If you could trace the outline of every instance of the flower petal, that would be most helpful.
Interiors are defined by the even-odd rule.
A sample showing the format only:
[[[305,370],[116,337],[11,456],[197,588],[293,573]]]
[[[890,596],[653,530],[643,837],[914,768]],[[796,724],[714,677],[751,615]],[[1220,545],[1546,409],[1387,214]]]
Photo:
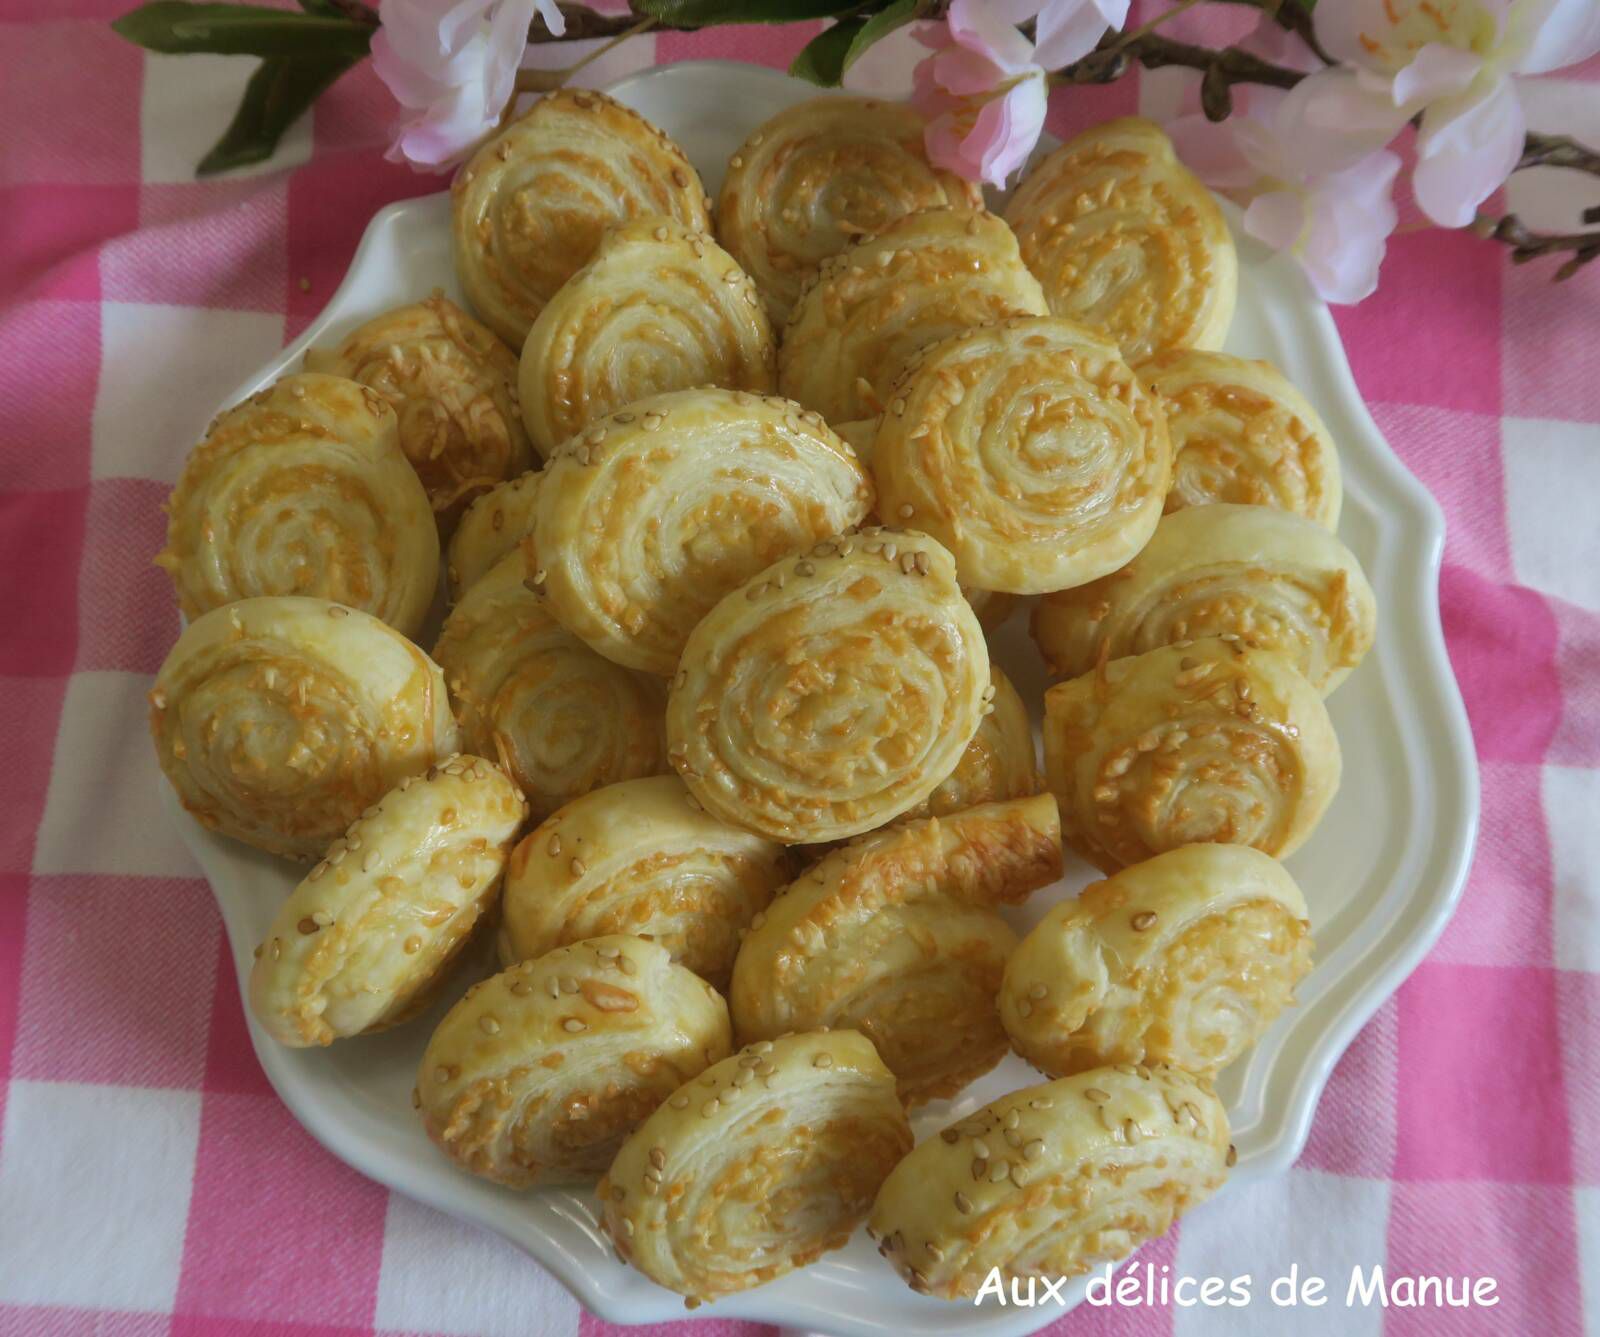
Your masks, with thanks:
[[[1051,0],[1039,10],[1036,28],[1036,63],[1046,70],[1060,69],[1082,58],[1095,48],[1108,29],[1120,29],[1126,22],[1130,0]]]
[[[1395,75],[1392,87],[1394,104],[1415,108],[1421,105],[1465,90],[1483,67],[1484,60],[1473,51],[1439,42],[1430,42],[1421,48],[1411,62]]]
[[[1241,151],[1235,132],[1237,121],[1213,122],[1199,114],[1177,118],[1166,125],[1166,131],[1180,160],[1207,186],[1223,191],[1245,189],[1257,182],[1260,173]]]
[[[1581,62],[1600,52],[1600,6],[1591,0],[1525,0],[1515,18],[1523,25],[1526,47],[1515,65],[1519,73],[1540,74]]]
[[[1300,191],[1278,190],[1257,196],[1245,210],[1244,225],[1247,233],[1277,250],[1290,250],[1299,241],[1308,221],[1306,198]]]
[[[1033,66],[1033,46],[1014,25],[1008,22],[981,0],[952,0],[948,13],[949,29],[957,44],[986,58],[1008,75],[1019,75]]]
[[[1507,179],[1522,154],[1526,129],[1525,114],[1510,78],[1501,78],[1485,94],[1473,98],[1458,110],[1447,102],[1433,104],[1424,115],[1417,141],[1418,160],[1413,173],[1413,188],[1418,205],[1429,218],[1445,227],[1464,227],[1472,221],[1479,205]]]

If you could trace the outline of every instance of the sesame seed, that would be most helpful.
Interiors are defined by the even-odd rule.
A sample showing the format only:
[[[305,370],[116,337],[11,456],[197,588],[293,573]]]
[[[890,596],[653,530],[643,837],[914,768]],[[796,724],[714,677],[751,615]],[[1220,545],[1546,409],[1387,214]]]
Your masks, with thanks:
[[[560,991],[567,994],[576,994],[579,990],[579,985],[577,980],[571,976],[563,976],[558,979]]]
[[[954,1201],[955,1205],[960,1212],[964,1214],[970,1214],[973,1209],[971,1201],[963,1192],[957,1191],[954,1196]]]
[[[1087,1099],[1095,1103],[1103,1103],[1109,1100],[1109,1094],[1100,1088],[1090,1087],[1085,1090],[1084,1094]]]
[[[570,866],[570,870],[573,876],[580,877],[586,873],[586,865],[580,858],[574,857],[571,861]]]
[[[497,1019],[490,1015],[485,1015],[480,1018],[479,1025],[482,1030],[487,1034],[492,1035],[497,1034],[501,1028],[500,1024]]]
[[[832,1054],[822,1053],[816,1056],[813,1061],[813,1066],[819,1069],[826,1069],[832,1067],[834,1062]]]
[[[671,1097],[668,1103],[673,1108],[681,1110],[688,1107],[689,1101],[689,1097],[681,1092]]]
[[[411,935],[405,940],[404,949],[407,954],[415,954],[421,949],[422,941],[420,935]]]
[[[1226,1166],[1230,1168],[1234,1167],[1237,1163],[1238,1155],[1236,1146],[1231,1143],[1228,1147],[1225,1159]]]
[[[953,1128],[947,1128],[941,1131],[941,1138],[948,1144],[954,1144],[959,1140],[960,1136],[959,1131]]]
[[[434,1073],[435,1080],[441,1084],[450,1080],[450,1069],[446,1066],[441,1065],[435,1068]]]
[[[1146,910],[1133,915],[1130,922],[1135,931],[1142,932],[1147,930],[1157,922],[1157,914],[1153,911]]]
[[[550,839],[547,845],[547,853],[553,857],[560,855],[562,845],[559,834],[553,834]]]
[[[701,1109],[701,1117],[708,1119],[714,1116],[718,1111],[720,1107],[719,1102],[715,1097],[705,1103]]]
[[[297,927],[299,932],[303,935],[310,935],[316,933],[320,926],[310,917],[308,916],[301,919],[298,923]]]
[[[1037,1159],[1044,1153],[1045,1145],[1042,1139],[1035,1139],[1025,1144],[1022,1150],[1026,1160],[1032,1161]]]
[[[1013,1130],[1020,1124],[1020,1115],[1017,1110],[1012,1109],[1007,1111],[1002,1121],[1004,1127],[1008,1130]]]
[[[648,1153],[650,1164],[659,1170],[665,1170],[666,1156],[664,1147],[658,1145],[651,1148]]]
[[[1004,1182],[1013,1172],[1011,1163],[1001,1159],[993,1161],[989,1173],[989,1179],[991,1183],[998,1184]]]
[[[570,1033],[576,1033],[581,1032],[587,1029],[586,1023],[581,1019],[574,1017],[569,1017],[563,1020],[562,1025],[564,1030]]]
[[[974,1155],[981,1159],[987,1159],[990,1155],[990,1151],[986,1143],[980,1139],[974,1141],[972,1149]]]
[[[1029,998],[1036,1001],[1044,999],[1048,994],[1048,987],[1042,983],[1036,983],[1029,988],[1028,993]]]

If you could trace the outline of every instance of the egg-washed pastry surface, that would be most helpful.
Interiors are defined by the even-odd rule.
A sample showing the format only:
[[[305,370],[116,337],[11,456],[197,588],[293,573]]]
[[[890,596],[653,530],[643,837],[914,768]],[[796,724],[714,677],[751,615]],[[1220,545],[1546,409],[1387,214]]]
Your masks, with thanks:
[[[784,846],[728,824],[706,813],[675,774],[621,782],[596,790],[566,804],[519,843],[512,856],[505,891],[499,949],[502,962],[528,959],[575,940],[618,932],[645,936],[667,948],[673,960],[725,988],[743,931],[792,875]]]
[[[852,1031],[831,1031],[760,1041],[713,1066],[675,1092],[627,1139],[599,1187],[602,1223],[622,1257],[654,1281],[689,1298],[691,1304],[764,1284],[845,1245],[893,1166],[911,1149],[912,1136],[891,1075],[867,1040]]]
[[[1334,534],[1302,516],[1263,506],[1218,504],[1185,508],[1162,518],[1149,544],[1123,569],[1088,585],[1048,595],[1034,608],[1032,627],[1035,640],[1055,673],[1076,675],[1090,671],[1103,657],[1126,656],[1185,639],[1232,634],[1258,647],[1282,651],[1324,696],[1338,686],[1369,651],[1377,631],[1374,593],[1357,559]]]
[[[475,583],[518,545],[532,530],[536,517],[538,493],[543,481],[543,471],[529,471],[498,485],[477,497],[465,511],[449,543],[446,570],[447,581],[452,601],[458,600]]]
[[[935,539],[885,527],[827,539],[802,556],[785,558],[720,600],[690,634],[667,703],[668,758],[698,800],[720,818],[792,845],[838,839],[875,828],[917,806],[951,773],[978,728],[989,693],[989,661],[981,628],[957,586],[953,560]]]
[[[974,1296],[996,1267],[1004,1279],[1073,1277],[1123,1259],[1148,1240],[1165,1233],[1181,1214],[1220,1188],[1234,1159],[1226,1113],[1208,1081],[1171,1068],[1130,1066],[1100,1069],[1012,1092],[924,1141],[889,1174],[874,1205],[867,1225],[884,1255],[914,1291],[951,1300]]]
[[[872,466],[879,491],[878,510],[887,520],[930,532],[950,549],[964,584],[1011,593],[1041,593],[1080,585],[1119,569],[1144,547],[1160,518],[1170,482],[1171,456],[1164,414],[1110,342],[1074,322],[1054,317],[1020,317],[961,333],[919,352],[895,386],[873,443]]]
[[[981,804],[1028,797],[1039,792],[1042,786],[1037,761],[1033,728],[1027,709],[1014,687],[995,661],[990,662],[990,686],[992,693],[976,733],[953,770],[924,802],[907,812],[907,817],[944,816]]]
[[[497,766],[478,757],[455,755],[420,775],[411,775],[359,816],[283,903],[256,955],[249,982],[249,1001],[256,1018],[276,1040],[293,1047],[320,1045],[404,1022],[429,1004],[483,915],[492,909],[517,829],[528,812],[520,793]]]
[[[1292,1004],[1295,987],[1311,968],[1313,946],[1304,896],[1286,870],[1269,856],[1242,845],[1199,844],[1168,851],[1086,887],[1079,897],[1056,905],[1023,941],[1007,963],[999,1014],[1017,1052],[1047,1074],[1065,1075],[1107,1065],[1134,1063],[1167,1064],[1211,1076],[1249,1049],[1284,1008]]]
[[[1164,507],[1168,511],[1217,502],[1263,505],[1294,512],[1336,531],[1342,500],[1342,475],[1337,449],[1319,415],[1301,393],[1270,363],[1215,352],[1181,349],[1160,354],[1136,367],[1137,374],[1165,410],[1173,451],[1173,482]]]
[[[713,388],[680,391],[642,399],[595,423],[556,452],[544,473],[531,540],[530,564],[551,614],[606,658],[665,677],[673,674],[690,631],[718,599],[787,554],[799,551],[862,521],[872,504],[872,484],[850,451],[817,415],[787,400]]]
[[[522,350],[518,384],[525,424],[536,447],[543,456],[599,419],[654,394],[708,385],[764,393],[774,389],[775,346],[772,329],[754,284],[708,233],[660,216],[648,216],[607,231],[591,260],[560,288],[536,319]]]
[[[362,325],[333,347],[307,350],[306,370],[347,377],[375,389],[397,412],[399,445],[424,486],[442,532],[449,533],[472,498],[527,469],[533,461],[516,397],[517,355],[492,331],[437,292],[427,300],[389,310]]]
[[[1237,295],[1238,263],[1232,235],[1214,197],[1179,161],[1168,137],[1154,122],[1130,116],[1093,127],[1051,152],[1025,177],[1004,210],[1026,264],[1039,281],[1054,313],[1078,320],[1117,342],[1130,363],[1172,348],[1220,349],[1231,323]]]
[[[156,562],[171,574],[184,617],[191,618],[236,600],[258,596],[322,597],[371,613],[409,637],[418,634],[438,581],[439,540],[427,494],[399,446],[397,415],[378,392],[342,377],[307,373],[288,376],[215,418],[204,440],[190,452],[169,504],[167,546]]]
[[[758,285],[774,322],[786,320],[807,278],[822,261],[842,251],[857,237],[878,233],[900,216],[936,206],[982,208],[982,188],[929,164],[923,147],[924,121],[906,104],[850,97],[822,97],[789,107],[757,128],[730,158],[717,206],[717,235]]]
[[[515,549],[469,589],[446,620],[435,649],[469,748],[500,761],[526,795],[535,817],[542,818],[568,800],[615,781],[664,772],[663,729],[664,688],[660,680],[605,660],[555,621],[527,582],[524,553]]]
[[[306,860],[317,858],[364,811],[402,780],[459,749],[459,734],[440,669],[423,651],[375,617],[325,600],[284,596],[240,600],[191,621],[165,660],[149,695],[151,728],[159,763],[183,805],[203,826],[273,853]]]
[[[604,230],[641,215],[666,215],[699,232],[710,228],[710,203],[694,168],[679,146],[647,120],[605,95],[587,90],[558,90],[536,101],[529,111],[487,141],[457,175],[452,187],[452,249],[457,276],[474,311],[515,349],[520,349],[532,323],[566,280],[589,260]]]
[[[995,1004],[1006,961],[1018,941],[995,907],[1020,902],[1061,875],[1062,855],[1055,800],[1048,794],[895,825],[859,838],[824,858],[773,902],[744,939],[735,966],[730,999],[737,1035],[744,1041],[829,1026],[851,1028],[868,1037],[898,1081],[901,1098],[909,1106],[954,1095],[1004,1057],[1008,1043]]]
[[[1014,236],[1003,220],[982,210],[930,209],[906,216],[823,263],[797,301],[783,334],[779,357],[779,391],[837,424],[874,416],[890,403],[893,383],[916,351],[958,332],[1010,316],[1046,314],[1048,308],[1038,282],[1023,265]]]
[[[730,1052],[727,1006],[709,984],[672,961],[664,948],[630,935],[607,935],[572,944],[509,968],[472,988],[440,1022],[423,1055],[414,1098],[431,1141],[464,1169],[513,1188],[593,1181],[602,1174],[622,1143],[676,1088]]]
[[[1308,839],[1338,789],[1342,765],[1339,745],[1322,698],[1284,655],[1212,637],[1108,662],[1099,670],[1056,685],[1046,693],[1043,731],[1046,779],[1059,802],[1064,840],[1091,863],[1109,872],[1179,846],[1207,842],[1249,845],[1282,859]]]

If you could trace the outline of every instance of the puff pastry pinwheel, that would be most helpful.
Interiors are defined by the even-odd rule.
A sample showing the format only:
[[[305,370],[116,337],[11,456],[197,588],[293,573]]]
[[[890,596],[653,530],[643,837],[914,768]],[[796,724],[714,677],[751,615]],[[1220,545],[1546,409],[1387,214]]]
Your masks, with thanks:
[[[190,454],[170,500],[167,548],[156,560],[172,577],[184,616],[192,619],[209,610],[247,597],[299,595],[326,598],[375,615],[409,637],[419,632],[437,584],[439,540],[427,494],[398,444],[398,418],[378,392],[341,377],[309,373],[286,377],[215,419],[205,438]]]
[[[424,652],[375,617],[325,600],[280,595],[242,600],[198,617],[186,627],[160,669],[149,696],[150,724],[159,762],[185,808],[205,827],[273,853],[306,860],[314,859],[360,815],[400,781],[459,749],[459,736],[440,669]]]
[[[530,542],[535,578],[553,616],[601,654],[617,662],[663,676],[673,675],[689,632],[718,599],[786,554],[801,550],[862,521],[873,503],[872,483],[851,452],[818,416],[785,400],[711,388],[654,395],[598,422],[560,448],[546,468]]]
[[[535,446],[547,458],[559,444],[601,418],[656,393],[708,385],[766,393],[774,388],[775,349],[772,329],[754,285],[733,259],[705,233],[654,215],[618,227],[605,234],[592,260],[563,285],[534,322],[522,350],[518,382],[524,420]]]
[[[1018,903],[1062,874],[1062,849],[1055,800],[1048,795],[979,806],[947,816],[900,823],[860,838],[826,856],[770,905],[745,938],[736,961],[729,998],[737,1034],[743,1041],[829,1026],[851,1028],[868,1037],[898,1081],[901,1098],[909,1106],[953,1095],[1000,1060],[1008,1046],[995,1003],[1004,968],[1017,940],[995,907]]]
[[[805,555],[783,559],[724,597],[691,632],[667,701],[668,758],[696,797],[714,816],[788,844],[818,843],[870,831],[919,804],[950,774],[976,732],[989,697],[989,662],[981,628],[957,587],[953,559],[933,538],[892,529],[870,529],[825,540]]]
[[[965,329],[1014,315],[1045,314],[1048,308],[1039,284],[1023,265],[1014,236],[1003,220],[985,211],[929,209],[903,217],[824,263],[798,299],[785,329],[779,357],[779,391],[837,423],[874,416],[891,402],[890,388],[917,350]]]
[[[516,833],[528,811],[519,791],[496,765],[478,758],[458,755],[404,781],[361,814],[282,904],[256,956],[249,983],[249,1001],[258,1020],[275,1039],[292,1048],[323,1044],[406,1021],[428,1004],[482,915],[493,907]]]
[[[705,981],[672,962],[664,947],[634,937],[610,934],[573,944],[513,966],[476,986],[441,1020],[424,1053],[414,1096],[430,1139],[447,1155],[473,1173],[517,1189],[556,1183],[592,1182],[602,1174],[623,1142],[675,1089],[730,1052],[730,1034],[726,1003]]]
[[[434,653],[446,677],[468,747],[499,760],[521,788],[540,819],[568,800],[615,781],[660,773],[665,769],[662,719],[664,692],[659,679],[621,667],[596,654],[552,619],[540,598],[525,583],[524,553],[517,549],[474,584],[447,617]]]
[[[1286,657],[1272,651],[1248,648],[1242,641],[1210,638],[1111,661],[1095,672],[1055,685],[1045,694],[1044,748],[1047,783],[1059,801],[1065,841],[1092,863],[1108,872],[1184,845],[1203,842],[1249,845],[1275,857],[1286,857],[1310,835],[1333,797],[1340,780],[1342,755],[1322,698]]]
[[[1161,1063],[1212,1076],[1248,1049],[1292,1000],[1295,987],[1310,970],[1313,949],[1305,900],[1293,879],[1275,860],[1245,845],[1199,844],[1171,850],[1123,870],[1053,908],[1021,944],[1008,962],[999,1001],[1001,1018],[1017,1052],[1044,1071],[1056,1076],[1125,1063]]]
[[[361,325],[334,348],[307,350],[306,370],[343,376],[373,388],[395,409],[399,420],[399,444],[422,482],[443,532],[449,532],[471,498],[530,467],[531,453],[516,399],[517,355],[490,330],[436,291],[428,300],[390,310]]]
[[[1005,217],[1015,232],[1025,263],[1038,278],[1054,313],[1076,319],[1116,341],[1131,364],[1172,347],[1220,349],[1231,322],[1237,297],[1238,265],[1232,234],[1213,196],[1179,161],[1168,137],[1153,121],[1123,117],[1092,128],[1054,150],[1027,175],[1006,206]]]
[[[1171,453],[1163,411],[1123,361],[1115,344],[1066,319],[1021,317],[962,333],[924,350],[898,383],[877,432],[871,457],[881,516],[933,534],[951,550],[962,582],[984,589],[1015,593],[1041,593],[1080,585],[1120,568],[1147,543],[1160,517],[1171,479]]]
[[[930,165],[923,148],[924,121],[906,104],[845,97],[823,97],[792,106],[761,125],[731,157],[717,205],[717,231],[724,244],[756,282],[775,322],[785,321],[809,273],[860,235],[877,233],[898,217],[935,206],[982,208],[981,188]]]
[[[532,531],[536,515],[538,495],[544,476],[541,471],[530,471],[502,483],[477,497],[466,510],[449,543],[446,575],[452,598],[456,600],[509,553]]]
[[[638,114],[603,94],[585,90],[558,90],[534,103],[530,110],[484,144],[456,177],[452,187],[452,246],[456,272],[472,308],[513,348],[520,349],[532,323],[564,282],[587,262],[607,227],[643,215],[665,214],[699,232],[710,228],[710,204],[695,170],[679,146]]]
[[[690,1305],[769,1282],[845,1244],[891,1169],[911,1148],[912,1136],[891,1075],[867,1040],[850,1030],[806,1034],[759,1042],[716,1064],[675,1092],[627,1139],[599,1187],[602,1223],[622,1257],[654,1281],[687,1297]]]
[[[880,1250],[915,1292],[949,1299],[975,1296],[995,1268],[1003,1279],[1072,1277],[1121,1260],[1145,1242],[1166,1232],[1182,1213],[1214,1194],[1235,1159],[1225,1110],[1208,1081],[1172,1068],[1131,1066],[1101,1069],[1014,1091],[923,1142],[893,1170],[881,1188],[867,1224]]]
[[[951,774],[940,783],[929,798],[906,814],[913,817],[948,815],[981,804],[1028,797],[1040,792],[1041,784],[1037,763],[1033,726],[1024,702],[997,663],[990,662],[990,685],[993,693],[978,729]]]
[[[1189,638],[1236,634],[1252,645],[1284,652],[1325,696],[1337,687],[1369,651],[1377,631],[1374,593],[1356,557],[1335,535],[1304,517],[1267,507],[1223,503],[1182,509],[1162,518],[1149,544],[1125,568],[1091,584],[1047,595],[1034,607],[1032,635],[1054,672],[1073,676],[1087,672],[1104,658],[1128,655]]]
[[[706,813],[674,774],[619,782],[570,801],[522,840],[513,853],[505,891],[499,951],[504,963],[535,957],[557,946],[605,933],[628,932],[662,944],[676,961],[720,987],[725,987],[743,931],[791,876],[784,846],[726,824]]]
[[[1335,531],[1343,497],[1338,452],[1315,408],[1269,363],[1220,353],[1183,349],[1162,353],[1136,367],[1139,377],[1165,409],[1174,457],[1173,484],[1164,507],[1169,512],[1188,506],[1225,502],[1271,506],[1299,514]]]

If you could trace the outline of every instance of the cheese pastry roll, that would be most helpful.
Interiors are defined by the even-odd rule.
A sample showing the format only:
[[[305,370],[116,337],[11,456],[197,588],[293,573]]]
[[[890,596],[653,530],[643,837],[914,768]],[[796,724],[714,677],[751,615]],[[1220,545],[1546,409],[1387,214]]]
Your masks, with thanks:
[[[456,601],[480,578],[516,547],[532,530],[536,516],[538,493],[544,477],[542,471],[528,471],[502,483],[481,494],[467,507],[449,544],[446,572],[451,600]]]
[[[1025,798],[1040,792],[1042,785],[1037,762],[1033,723],[1016,689],[997,664],[991,661],[990,670],[992,695],[978,729],[951,774],[938,785],[930,797],[908,813],[907,817],[946,816],[980,804]]]

